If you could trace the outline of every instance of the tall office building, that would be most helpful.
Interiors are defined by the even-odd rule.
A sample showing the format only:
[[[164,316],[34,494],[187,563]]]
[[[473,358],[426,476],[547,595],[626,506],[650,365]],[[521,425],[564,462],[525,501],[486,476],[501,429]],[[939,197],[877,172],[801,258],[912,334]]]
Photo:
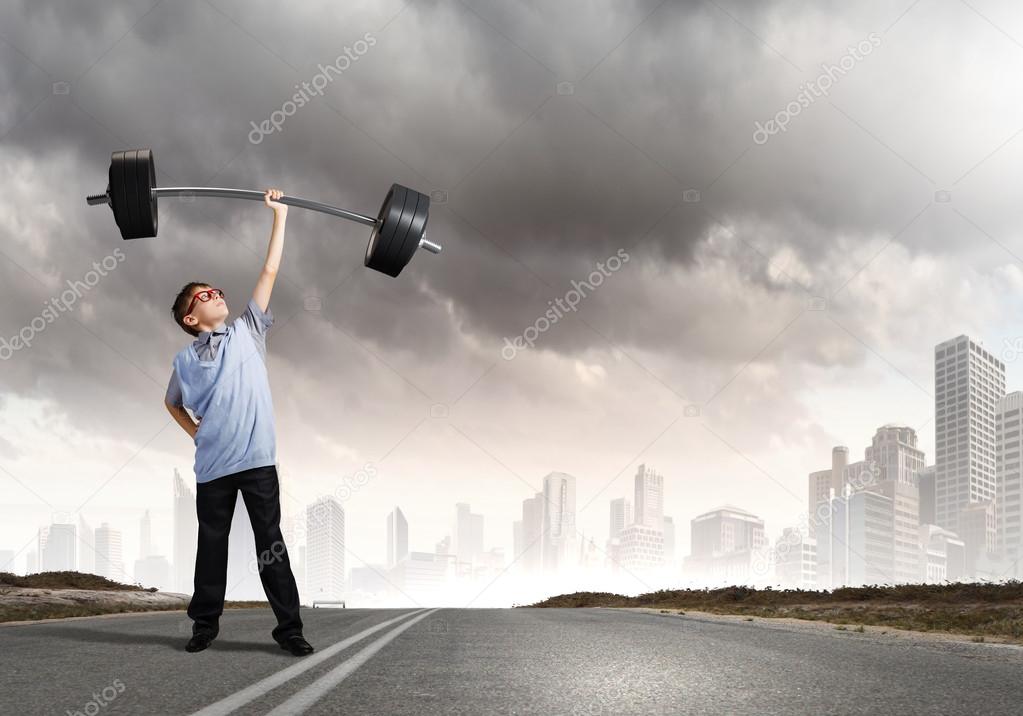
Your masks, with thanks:
[[[408,555],[408,523],[400,507],[396,506],[392,512],[387,515],[387,567],[392,567]]]
[[[917,486],[919,473],[925,468],[924,452],[918,447],[918,439],[915,430],[910,427],[889,424],[878,428],[872,440],[872,444],[865,451],[865,459],[874,466],[878,482],[890,481],[902,484]]]
[[[343,507],[337,499],[329,495],[320,498],[307,507],[306,514],[307,525],[306,582],[306,597],[311,600],[342,600],[344,592],[345,558],[345,515]]]
[[[77,569],[76,536],[76,529],[74,524],[60,523],[54,523],[49,526],[45,543],[42,553],[42,571],[72,571]]]
[[[627,498],[617,498],[610,501],[610,512],[609,539],[613,539],[619,536],[620,532],[626,527],[632,523],[632,515],[631,504]]]
[[[675,560],[675,545],[676,541],[674,519],[668,515],[663,518],[663,528],[664,560],[665,564],[670,565],[674,564]]]
[[[524,574],[538,574],[542,568],[542,542],[544,511],[543,506],[543,492],[538,492],[533,497],[523,500],[522,505],[521,536],[521,546],[516,550],[517,563]]]
[[[124,569],[122,554],[122,536],[120,531],[103,522],[95,531],[96,573],[111,580],[123,583],[129,581]]]
[[[198,524],[197,520],[195,495],[175,467],[172,481],[173,491],[173,548],[172,552],[173,588],[181,593],[193,594],[195,561],[197,549]]]
[[[1006,569],[992,564],[991,558],[995,550],[996,538],[996,508],[993,500],[970,503],[960,511],[958,535],[964,543],[967,574],[972,578],[980,576],[990,579],[1004,577]],[[995,574],[988,573],[993,569]]]
[[[663,476],[644,464],[638,467],[634,480],[634,494],[635,514],[632,523],[627,525],[618,535],[620,545],[618,558],[622,566],[632,570],[662,567],[664,563],[664,518],[663,514],[664,488]]]
[[[938,525],[960,533],[960,512],[969,505],[994,499],[996,490],[995,447],[995,414],[998,400],[1005,395],[1005,368],[1003,362],[966,336],[962,335],[939,344],[935,348],[935,464],[936,520]]]
[[[936,524],[935,491],[935,465],[927,466],[918,473],[918,480],[920,507],[920,524]]]
[[[835,446],[832,450],[832,466],[828,469],[809,473],[808,506],[809,510],[808,533],[810,537],[814,536],[818,527],[827,516],[831,496],[843,494],[844,486],[851,482],[856,486],[862,479],[863,463],[849,464],[849,449],[845,446]]]
[[[41,572],[46,571],[44,564],[44,559],[45,551],[50,529],[49,525],[42,527],[38,527],[37,532],[35,554],[35,571]]]
[[[766,557],[767,541],[763,520],[752,513],[731,505],[725,505],[716,509],[700,515],[691,520],[691,553],[684,560],[684,571],[691,576],[720,584],[748,584],[768,575],[757,575],[753,566]]]
[[[15,570],[15,552],[12,550],[0,550],[0,572],[16,573]]]
[[[816,540],[803,534],[798,528],[786,527],[775,545],[774,553],[775,575],[783,588],[793,588],[810,589],[816,586],[816,570],[817,566],[816,551]]]
[[[151,520],[148,508],[140,519],[139,528],[139,560],[145,560],[152,554],[151,537]]]
[[[541,543],[542,547],[541,552],[542,568],[544,572],[555,572],[562,568],[572,566],[577,552],[576,511],[576,492],[575,477],[561,472],[551,472],[543,478],[542,504],[543,516]]]
[[[1023,470],[1020,465],[1023,454],[1023,428],[1021,424],[1021,411],[1023,407],[1023,392],[1015,391],[999,400],[996,412],[996,497],[995,502],[996,550],[1008,560],[1011,573],[1005,576],[1020,577],[1023,573],[1019,563],[1023,556],[1023,532],[1020,527],[1023,516],[1023,506],[1020,499],[1023,494]]]
[[[458,562],[470,566],[462,570],[471,570],[471,565],[479,561],[484,551],[483,544],[483,515],[471,512],[470,505],[466,503],[456,503],[455,507],[454,544],[454,552]]]
[[[79,514],[77,531],[78,549],[78,571],[86,574],[95,573],[95,551],[94,547],[95,539],[94,530],[81,514]]]
[[[663,476],[642,463],[638,468],[634,483],[635,524],[662,530],[663,512],[664,488]]]
[[[844,586],[856,586],[894,582],[895,510],[893,499],[873,490],[847,491],[846,495],[832,498],[827,523],[820,526],[817,533],[817,579],[820,586],[826,589]],[[916,575],[912,581],[919,581]]]
[[[874,466],[878,480],[871,489],[891,499],[893,511],[893,545],[891,582],[896,583],[913,583],[919,581],[921,572],[920,517],[918,475],[925,468],[924,452],[919,448],[915,429],[906,426],[886,425],[877,430],[869,447],[865,451],[866,461]]]

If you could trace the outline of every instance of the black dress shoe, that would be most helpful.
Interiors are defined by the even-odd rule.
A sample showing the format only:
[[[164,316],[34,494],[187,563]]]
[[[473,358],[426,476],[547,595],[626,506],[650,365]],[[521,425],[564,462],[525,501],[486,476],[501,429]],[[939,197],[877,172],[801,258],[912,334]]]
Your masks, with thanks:
[[[300,656],[308,654],[315,650],[301,635],[294,635],[279,643],[281,648],[289,651],[296,656]]]
[[[214,639],[214,636],[206,632],[200,632],[192,636],[185,648],[187,652],[197,652],[206,649]]]

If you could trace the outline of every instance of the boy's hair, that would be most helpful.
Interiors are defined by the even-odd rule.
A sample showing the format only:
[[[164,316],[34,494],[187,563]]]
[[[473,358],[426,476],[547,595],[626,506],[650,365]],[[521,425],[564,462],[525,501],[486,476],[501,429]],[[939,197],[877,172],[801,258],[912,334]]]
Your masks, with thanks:
[[[189,334],[198,337],[199,331],[195,328],[184,323],[183,320],[189,305],[192,299],[192,294],[195,288],[200,287],[210,287],[210,283],[193,281],[186,284],[180,291],[175,299],[171,310],[177,324],[185,331]]]

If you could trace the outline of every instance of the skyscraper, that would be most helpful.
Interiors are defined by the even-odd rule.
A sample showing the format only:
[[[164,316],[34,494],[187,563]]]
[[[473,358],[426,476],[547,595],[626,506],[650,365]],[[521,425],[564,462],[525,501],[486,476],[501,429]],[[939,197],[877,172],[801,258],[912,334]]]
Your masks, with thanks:
[[[917,447],[917,436],[914,429],[904,426],[886,425],[877,430],[870,446],[866,450],[866,459],[876,467],[878,480],[871,489],[892,499],[893,543],[891,580],[895,583],[911,583],[920,581],[922,574],[921,568],[920,519],[918,476],[925,466],[924,453]]]
[[[685,558],[684,570],[692,576],[717,583],[738,584],[754,582],[757,576],[765,578],[769,575],[754,575],[754,563],[765,556],[768,543],[763,520],[752,513],[731,505],[725,505],[691,519],[691,554]]]
[[[846,484],[858,485],[862,482],[864,463],[860,462],[850,465],[848,461],[849,449],[845,446],[835,446],[832,450],[832,464],[829,469],[813,472],[809,476],[809,486],[808,505],[810,518],[808,522],[808,533],[811,537],[815,535],[817,527],[828,517],[829,501],[832,495],[842,495]]]
[[[151,541],[151,521],[148,508],[140,519],[139,530],[139,536],[140,540],[139,547],[139,560],[145,560],[152,554]]]
[[[408,555],[408,523],[400,507],[396,506],[392,512],[387,515],[387,557],[386,562],[388,568],[392,567]]]
[[[609,539],[613,539],[617,538],[622,530],[632,523],[632,515],[631,504],[629,500],[625,498],[617,498],[610,501],[610,512]]]
[[[173,491],[173,548],[172,553],[173,589],[186,594],[192,594],[194,587],[194,575],[198,529],[195,495],[175,467],[172,481]]]
[[[817,534],[817,555],[818,559],[817,578],[820,586],[827,589],[844,586],[893,583],[893,574],[895,535],[894,503],[891,498],[873,490],[849,491],[845,496],[835,497],[830,501],[830,511],[828,521],[819,527]]]
[[[920,520],[921,524],[936,524],[935,487],[935,465],[926,466],[926,467],[918,473],[918,484],[920,495]]]
[[[122,556],[122,536],[120,531],[103,522],[95,531],[95,542],[97,574],[111,580],[124,583],[128,581],[128,577],[125,572]]]
[[[543,492],[538,492],[533,497],[523,500],[522,505],[521,536],[521,546],[513,557],[518,557],[516,563],[520,565],[521,571],[526,574],[538,574],[542,568],[542,539],[544,512],[543,507]]]
[[[642,463],[638,468],[634,480],[635,515],[633,521],[621,530],[618,536],[619,542],[618,558],[622,566],[632,570],[662,567],[664,563],[664,518],[663,514],[664,488],[663,476]]]
[[[642,463],[638,468],[634,483],[635,487],[634,503],[635,507],[635,514],[634,523],[657,529],[663,529],[663,507],[664,489],[663,476]]]
[[[995,457],[995,414],[998,400],[1005,395],[1005,364],[964,334],[935,346],[935,419],[936,423],[935,456],[936,524],[960,533],[960,512],[969,505],[994,499],[996,490]]]
[[[471,569],[471,565],[479,560],[484,551],[483,544],[483,514],[475,514],[471,512],[469,503],[455,503],[454,550],[458,562],[470,566],[465,569]]]
[[[345,565],[345,514],[342,506],[334,496],[328,495],[320,498],[306,508],[307,530],[306,579],[308,600],[342,600],[344,591]]]
[[[669,516],[664,516],[663,521],[664,526],[663,528],[664,560],[665,564],[672,565],[675,561],[675,527],[673,518]]]
[[[77,569],[76,538],[76,529],[74,524],[62,523],[54,523],[49,526],[45,543],[42,553],[42,571],[71,571]]]
[[[817,576],[816,540],[803,534],[798,528],[786,527],[775,545],[775,576],[783,588],[793,588],[810,589],[816,586]]]
[[[78,521],[77,537],[78,543],[78,571],[82,573],[95,573],[95,539],[94,530],[81,514],[79,514]]]
[[[996,413],[996,498],[995,502],[996,528],[996,550],[1006,557],[1010,565],[1010,576],[1017,577],[1023,575],[1019,562],[1023,555],[1023,532],[1020,527],[1023,516],[1023,506],[1020,501],[1023,494],[1023,470],[1020,465],[1023,452],[1023,428],[1021,424],[1021,411],[1023,407],[1023,392],[1015,391],[1000,399]]]
[[[575,566],[572,562],[577,554],[576,546],[576,494],[575,477],[561,472],[551,472],[543,478],[542,506],[543,514],[541,549],[542,568],[544,572],[555,572],[564,567]]]

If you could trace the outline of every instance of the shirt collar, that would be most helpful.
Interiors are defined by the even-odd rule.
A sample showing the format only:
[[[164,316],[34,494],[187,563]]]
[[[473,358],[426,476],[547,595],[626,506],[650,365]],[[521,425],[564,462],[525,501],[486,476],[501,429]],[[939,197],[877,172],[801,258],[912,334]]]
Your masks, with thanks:
[[[198,344],[202,345],[210,342],[213,335],[221,335],[227,333],[227,327],[226,322],[222,322],[211,331],[201,331],[198,335],[196,340]]]

